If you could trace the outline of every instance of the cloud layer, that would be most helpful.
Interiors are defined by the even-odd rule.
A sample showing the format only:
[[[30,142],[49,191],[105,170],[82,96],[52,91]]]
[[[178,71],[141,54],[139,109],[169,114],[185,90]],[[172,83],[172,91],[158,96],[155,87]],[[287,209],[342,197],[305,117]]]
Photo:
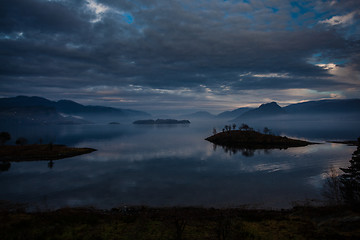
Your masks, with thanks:
[[[331,98],[349,98],[360,97],[360,42],[359,15],[360,5],[357,0],[333,1],[290,2],[284,0],[262,1],[258,0],[242,1],[189,0],[177,1],[145,0],[123,1],[99,0],[76,1],[64,0],[3,0],[0,9],[0,96],[29,95],[39,95],[53,99],[71,99],[87,104],[100,104],[157,111],[178,108],[217,111],[248,105],[257,105],[266,101],[277,101],[283,104],[314,99]],[[295,94],[297,91],[310,94]]]

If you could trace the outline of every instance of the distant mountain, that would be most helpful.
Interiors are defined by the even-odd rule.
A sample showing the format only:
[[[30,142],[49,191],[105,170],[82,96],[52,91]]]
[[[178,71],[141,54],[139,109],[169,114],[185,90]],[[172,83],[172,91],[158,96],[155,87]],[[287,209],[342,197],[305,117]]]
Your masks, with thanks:
[[[89,122],[84,120],[75,118],[70,116],[64,116],[58,113],[55,108],[51,107],[41,106],[29,106],[25,107],[18,107],[0,108],[0,122],[3,124],[37,124],[35,125],[42,124],[84,124]]]
[[[109,107],[97,106],[85,106],[81,104],[69,100],[51,101],[47,99],[39,97],[18,96],[11,98],[4,98],[0,99],[0,110],[3,112],[10,109],[14,108],[45,107],[52,108],[59,114],[81,117],[90,121],[106,121],[119,118],[139,118],[150,117],[151,115],[145,112],[128,109],[121,109]]]
[[[316,114],[339,113],[360,113],[360,99],[342,99],[340,100],[328,100],[312,101],[295,104],[288,105],[288,106],[283,108],[287,113],[292,114]]]
[[[239,108],[231,111],[226,111],[221,113],[216,116],[218,118],[225,118],[232,119],[237,117],[248,111],[253,109],[254,108],[245,107],[241,107],[243,108]]]
[[[341,100],[328,100],[310,101],[296,104],[292,104],[282,108],[275,102],[263,104],[258,108],[247,111],[242,114],[238,117],[231,121],[239,121],[250,118],[257,119],[269,117],[285,115],[290,118],[295,117],[299,117],[296,115],[301,115],[313,118],[316,115],[330,114],[334,117],[336,116],[340,117],[346,114],[360,114],[360,99],[345,99]]]
[[[199,112],[195,112],[190,114],[182,115],[181,118],[197,118],[210,119],[215,117],[216,116],[206,111],[197,111]]]
[[[244,113],[234,120],[234,121],[248,118],[252,118],[267,117],[276,116],[286,114],[286,111],[282,108],[275,102],[270,102],[272,103],[268,103],[260,105],[258,108],[250,110]]]

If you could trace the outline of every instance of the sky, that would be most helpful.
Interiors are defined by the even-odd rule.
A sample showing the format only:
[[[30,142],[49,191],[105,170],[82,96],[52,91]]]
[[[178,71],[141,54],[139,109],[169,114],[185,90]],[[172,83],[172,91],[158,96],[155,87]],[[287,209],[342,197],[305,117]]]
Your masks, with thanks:
[[[246,106],[256,107],[263,103],[277,101],[281,106],[311,100],[360,98],[360,0],[329,0],[301,1],[271,0],[89,0],[1,0],[0,9],[0,97],[13,97],[18,95],[39,96],[53,100],[68,99],[87,105],[99,105],[142,110],[153,113],[207,111],[214,113]]]

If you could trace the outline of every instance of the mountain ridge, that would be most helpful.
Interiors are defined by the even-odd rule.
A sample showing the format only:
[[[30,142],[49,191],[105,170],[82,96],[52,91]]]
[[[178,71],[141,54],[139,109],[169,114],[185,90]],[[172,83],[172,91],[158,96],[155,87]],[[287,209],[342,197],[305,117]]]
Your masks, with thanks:
[[[6,98],[0,98],[0,108],[3,118],[6,114],[9,118],[9,114],[6,112],[15,112],[15,110],[20,111],[24,112],[26,108],[35,108],[39,111],[44,110],[45,112],[45,108],[53,108],[57,115],[66,114],[68,118],[72,115],[93,121],[94,119],[98,121],[105,121],[106,118],[129,118],[148,117],[152,116],[150,114],[142,111],[101,106],[83,105],[71,100],[66,100],[52,101],[42,97],[34,96],[25,96],[21,95],[21,96]],[[58,120],[62,117],[57,116]],[[34,116],[30,116],[29,118],[34,118]],[[27,110],[27,116],[29,113]]]

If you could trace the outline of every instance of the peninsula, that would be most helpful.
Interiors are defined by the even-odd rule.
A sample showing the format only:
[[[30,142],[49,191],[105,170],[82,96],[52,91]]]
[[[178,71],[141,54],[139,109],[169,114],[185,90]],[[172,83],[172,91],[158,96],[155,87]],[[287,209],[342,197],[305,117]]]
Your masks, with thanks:
[[[33,161],[44,160],[56,160],[76,156],[89,153],[96,151],[96,149],[88,148],[79,148],[69,147],[64,145],[46,144],[33,144],[31,145],[12,145],[0,146],[0,161],[7,162]]]
[[[150,119],[148,120],[138,120],[133,122],[133,124],[190,124],[190,121],[188,120],[184,120],[166,119],[160,119],[154,120]]]
[[[265,134],[251,130],[244,131],[242,130],[229,130],[231,131],[226,131],[215,134],[205,139],[206,140],[215,144],[218,145],[230,148],[247,149],[285,149],[291,147],[297,147],[306,146],[310,144],[316,144],[310,142],[294,139],[289,138],[285,136],[276,136],[269,134]]]

